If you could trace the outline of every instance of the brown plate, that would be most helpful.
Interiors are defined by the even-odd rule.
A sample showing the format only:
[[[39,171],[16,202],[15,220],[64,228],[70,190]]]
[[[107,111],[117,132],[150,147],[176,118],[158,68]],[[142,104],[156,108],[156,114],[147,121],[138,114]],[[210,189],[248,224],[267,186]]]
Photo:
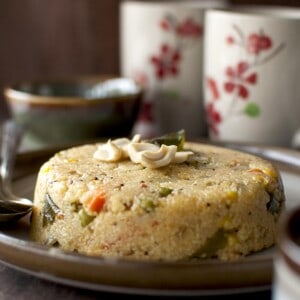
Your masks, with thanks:
[[[276,250],[275,247],[250,256],[242,260],[234,262],[222,262],[215,260],[205,260],[197,262],[179,263],[157,262],[141,262],[118,259],[109,259],[90,257],[74,253],[68,253],[55,249],[41,246],[31,241],[28,236],[29,216],[14,225],[0,225],[0,260],[12,267],[45,279],[56,282],[101,291],[122,292],[136,294],[171,295],[210,295],[223,294],[270,289],[272,280],[273,257]],[[43,162],[60,148],[54,148],[23,153],[18,156],[15,180],[13,187],[16,194],[23,196],[32,197],[34,185],[38,169]],[[287,198],[287,208],[291,209],[299,203],[300,188],[299,181],[300,172],[285,164],[277,164],[281,172]],[[298,152],[287,150],[288,156],[299,156]]]

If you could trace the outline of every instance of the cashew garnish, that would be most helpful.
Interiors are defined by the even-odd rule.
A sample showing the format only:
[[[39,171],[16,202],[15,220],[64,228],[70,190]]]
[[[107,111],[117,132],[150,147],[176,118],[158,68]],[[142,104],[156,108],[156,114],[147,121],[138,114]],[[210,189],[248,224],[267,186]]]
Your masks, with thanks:
[[[153,168],[157,168],[161,167],[166,166],[171,163],[181,163],[185,161],[188,157],[194,153],[190,151],[183,151],[177,152],[177,146],[173,145],[168,146],[164,144],[160,146],[150,143],[145,142],[141,142],[141,135],[135,135],[131,140],[124,138],[119,138],[112,141],[110,140],[105,144],[99,145],[97,150],[94,154],[94,158],[100,160],[110,162],[115,162],[125,158],[129,157],[131,161],[135,163],[139,163],[146,167]]]
[[[110,140],[105,144],[99,145],[97,151],[95,152],[93,157],[96,159],[109,162],[115,162],[121,159],[122,155],[122,149],[117,146]]]
[[[132,143],[128,145],[128,154],[130,159],[135,163],[141,163],[142,158],[142,154],[146,151],[155,151],[159,150],[159,146],[149,143]]]
[[[94,154],[94,158],[99,160],[111,162],[114,162],[128,157],[128,145],[133,142],[138,142],[141,140],[141,136],[137,134],[130,140],[127,138],[120,138],[113,140],[108,140],[107,144],[99,145],[97,150]]]
[[[177,150],[177,146],[173,145],[169,146],[162,144],[158,151],[144,151],[141,155],[141,162],[140,162],[143,166],[151,168],[157,168],[165,166],[171,163],[171,162],[175,156],[175,154]]]
[[[112,143],[116,145],[120,150],[121,148],[122,153],[122,157],[125,158],[129,157],[128,156],[128,152],[127,148],[130,142],[131,141],[127,138],[119,138],[112,141]]]
[[[176,152],[174,158],[172,159],[172,163],[181,163],[187,160],[187,159],[190,155],[195,154],[191,151],[179,151],[181,152]]]

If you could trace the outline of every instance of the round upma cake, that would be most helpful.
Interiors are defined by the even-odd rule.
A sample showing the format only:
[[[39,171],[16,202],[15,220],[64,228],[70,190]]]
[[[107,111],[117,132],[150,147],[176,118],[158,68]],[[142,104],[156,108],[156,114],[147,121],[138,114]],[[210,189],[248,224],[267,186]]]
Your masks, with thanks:
[[[165,163],[153,166],[149,161],[159,161],[156,157],[166,158],[168,151],[160,156],[151,148],[135,144],[136,158],[127,148],[128,144],[121,142],[123,151],[116,159],[117,145],[111,142],[108,144],[92,144],[74,147],[57,153],[40,168],[36,184],[31,226],[31,238],[40,243],[89,255],[129,258],[144,260],[169,260],[173,261],[203,258],[217,258],[223,260],[234,260],[271,246],[275,243],[278,219],[284,207],[285,198],[280,175],[276,169],[270,162],[249,154],[210,145],[186,142],[183,151],[175,151]]]

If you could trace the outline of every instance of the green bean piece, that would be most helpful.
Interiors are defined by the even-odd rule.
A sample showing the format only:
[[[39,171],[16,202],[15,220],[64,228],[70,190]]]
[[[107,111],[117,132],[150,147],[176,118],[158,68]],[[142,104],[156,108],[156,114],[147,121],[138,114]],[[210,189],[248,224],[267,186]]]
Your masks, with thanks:
[[[162,197],[166,197],[167,196],[171,193],[172,193],[173,190],[167,187],[160,187],[159,191],[159,195]]]
[[[228,233],[221,229],[220,229],[211,237],[207,240],[205,244],[192,255],[192,258],[205,258],[212,257],[216,254],[218,250],[222,249],[226,246],[228,238]]]
[[[79,210],[78,215],[79,213],[79,217],[81,224],[82,228],[83,227],[87,226],[90,222],[92,222],[95,217],[96,216],[92,216],[88,214],[85,210],[85,208],[84,210],[83,208]]]

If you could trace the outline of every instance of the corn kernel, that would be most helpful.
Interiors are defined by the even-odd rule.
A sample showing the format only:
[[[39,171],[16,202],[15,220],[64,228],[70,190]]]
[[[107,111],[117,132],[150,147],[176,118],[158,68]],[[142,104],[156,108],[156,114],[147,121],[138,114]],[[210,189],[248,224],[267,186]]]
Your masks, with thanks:
[[[226,228],[230,227],[230,226],[232,222],[232,217],[231,217],[227,215],[228,216],[225,216],[221,219],[220,224],[220,226],[226,229]]]
[[[271,177],[276,178],[277,178],[277,174],[275,170],[273,169],[264,169],[263,172]]]
[[[238,196],[238,195],[237,191],[236,191],[230,190],[232,191],[228,191],[226,194],[226,197],[230,200],[237,200]]]
[[[48,173],[51,169],[51,167],[49,166],[44,166],[41,171],[43,173]]]
[[[69,158],[68,161],[70,163],[78,162],[78,159],[74,158]]]
[[[229,246],[233,246],[237,244],[238,243],[238,239],[236,234],[231,234],[227,236],[229,237],[228,238],[227,241],[228,239],[228,244]]]

